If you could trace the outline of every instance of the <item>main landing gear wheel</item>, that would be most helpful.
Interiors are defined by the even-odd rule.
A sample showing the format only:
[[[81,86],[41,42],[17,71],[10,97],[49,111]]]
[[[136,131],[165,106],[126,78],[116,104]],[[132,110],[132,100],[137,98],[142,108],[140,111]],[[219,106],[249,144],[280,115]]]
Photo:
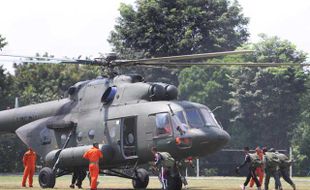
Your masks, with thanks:
[[[134,188],[137,189],[144,189],[148,186],[149,180],[149,176],[148,172],[144,169],[143,168],[139,168],[138,170],[137,168],[136,174],[136,178],[138,179],[133,179],[132,182]]]
[[[38,178],[39,178],[39,183],[42,188],[54,188],[56,180],[56,178],[55,174],[52,169],[48,167],[45,167],[40,170]]]

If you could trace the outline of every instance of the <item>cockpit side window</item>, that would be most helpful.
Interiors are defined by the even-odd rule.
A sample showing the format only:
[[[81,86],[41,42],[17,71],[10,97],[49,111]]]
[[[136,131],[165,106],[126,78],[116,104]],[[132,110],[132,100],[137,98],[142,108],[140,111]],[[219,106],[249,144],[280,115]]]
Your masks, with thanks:
[[[171,125],[170,116],[168,113],[159,113],[157,114],[156,115],[156,125],[157,129],[156,130],[157,136],[166,135],[171,135],[172,133],[172,129]]]
[[[185,111],[187,118],[188,121],[190,126],[194,128],[200,128],[204,127],[204,122],[200,113],[199,114],[199,110],[195,108],[191,108],[193,109],[185,109]]]
[[[176,112],[176,114],[180,122],[184,124],[187,124],[185,118],[184,113],[183,115],[183,111],[180,111]]]

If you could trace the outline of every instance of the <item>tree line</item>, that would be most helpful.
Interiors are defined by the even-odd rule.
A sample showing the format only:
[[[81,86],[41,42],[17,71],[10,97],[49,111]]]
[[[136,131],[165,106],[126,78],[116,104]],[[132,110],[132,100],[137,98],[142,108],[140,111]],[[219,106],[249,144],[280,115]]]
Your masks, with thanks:
[[[309,74],[306,69],[302,69],[298,65],[306,61],[307,54],[299,49],[292,43],[275,36],[260,35],[261,40],[256,43],[248,42],[249,33],[247,26],[250,20],[242,14],[242,8],[237,1],[219,0],[215,1],[207,0],[175,0],[171,1],[159,0],[137,0],[135,6],[123,4],[119,8],[120,16],[108,40],[115,52],[119,54],[121,58],[143,58],[207,52],[225,51],[237,49],[252,49],[256,53],[245,56],[228,56],[223,58],[208,60],[210,62],[219,62],[290,63],[295,63],[297,66],[273,68],[225,66],[221,67],[200,67],[194,66],[182,70],[129,68],[120,71],[126,73],[134,72],[144,75],[147,81],[161,81],[176,84],[179,90],[179,99],[202,103],[213,109],[217,108],[214,113],[224,129],[228,131],[232,137],[231,141],[226,148],[241,148],[245,146],[267,146],[282,149],[293,147],[295,162],[294,167],[295,174],[306,175],[310,170],[310,115],[309,104],[310,96],[309,89],[310,83]],[[6,109],[14,106],[14,97],[20,97],[20,105],[26,105],[62,98],[69,86],[81,80],[96,78],[100,73],[99,68],[85,66],[20,64],[15,66],[15,75],[9,74],[0,65],[0,109]],[[22,143],[16,143],[16,137],[1,136],[0,143],[0,172],[7,172],[21,171],[20,157],[23,149]],[[0,51],[7,43],[5,38],[0,36]],[[202,163],[202,167],[207,166],[211,161],[207,156]],[[219,156],[215,159],[226,162],[225,158]],[[219,165],[213,167],[218,170],[224,169]]]

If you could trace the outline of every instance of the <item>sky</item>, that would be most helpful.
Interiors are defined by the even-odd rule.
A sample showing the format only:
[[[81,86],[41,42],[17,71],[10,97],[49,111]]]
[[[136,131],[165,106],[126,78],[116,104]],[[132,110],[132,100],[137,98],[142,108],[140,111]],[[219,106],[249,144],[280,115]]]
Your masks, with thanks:
[[[107,41],[109,35],[114,26],[119,15],[118,9],[121,2],[128,4],[133,4],[136,0],[115,0],[111,1],[97,0],[26,0],[0,0],[0,34],[7,39],[8,45],[3,48],[2,54],[10,54],[32,56],[36,53],[42,54],[46,52],[57,57],[61,58],[65,56],[72,57],[77,57],[81,55],[97,57],[101,53],[106,53],[111,52],[111,47]],[[308,23],[310,18],[310,0],[239,0],[240,5],[243,7],[243,12],[245,16],[251,18],[248,27],[251,35],[250,42],[258,42],[258,33],[265,33],[270,36],[276,35],[283,39],[286,39],[296,44],[297,48],[310,54],[310,24]],[[12,72],[12,61],[6,58],[0,62],[8,71]]]

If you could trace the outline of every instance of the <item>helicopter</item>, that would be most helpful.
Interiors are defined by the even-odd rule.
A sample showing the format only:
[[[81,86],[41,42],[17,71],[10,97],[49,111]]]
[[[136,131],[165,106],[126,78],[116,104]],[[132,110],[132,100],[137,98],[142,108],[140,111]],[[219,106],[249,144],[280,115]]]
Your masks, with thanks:
[[[5,56],[29,58],[23,62],[38,63],[82,64],[100,66],[106,75],[95,79],[77,82],[68,89],[68,98],[21,107],[0,112],[0,132],[9,133],[14,133],[29,147],[42,157],[44,161],[44,166],[39,173],[39,183],[42,188],[53,188],[56,183],[56,178],[69,174],[77,167],[87,169],[88,163],[82,156],[91,146],[95,142],[99,143],[100,150],[104,153],[104,158],[100,162],[100,173],[123,178],[131,179],[134,189],[147,188],[149,181],[148,171],[138,166],[154,160],[150,148],[155,147],[160,151],[168,152],[177,160],[181,160],[190,156],[195,157],[205,156],[221,149],[230,140],[230,136],[221,126],[210,109],[206,106],[198,103],[178,100],[178,89],[174,85],[158,82],[148,82],[140,75],[118,75],[115,68],[132,66],[147,67],[158,67],[179,68],[197,65],[226,65],[228,64],[201,62],[193,62],[193,60],[201,60],[220,56],[252,53],[252,51],[245,50],[233,51],[185,55],[133,60],[118,60],[115,54],[111,54],[103,58],[97,58],[93,60],[69,59],[61,59],[42,57],[33,57],[9,55],[0,55]],[[171,189],[181,190],[183,184],[175,182]],[[264,66],[264,64],[257,65],[250,63],[241,65],[250,66]],[[123,168],[131,172],[122,172]],[[179,178],[170,180],[180,181]]]

